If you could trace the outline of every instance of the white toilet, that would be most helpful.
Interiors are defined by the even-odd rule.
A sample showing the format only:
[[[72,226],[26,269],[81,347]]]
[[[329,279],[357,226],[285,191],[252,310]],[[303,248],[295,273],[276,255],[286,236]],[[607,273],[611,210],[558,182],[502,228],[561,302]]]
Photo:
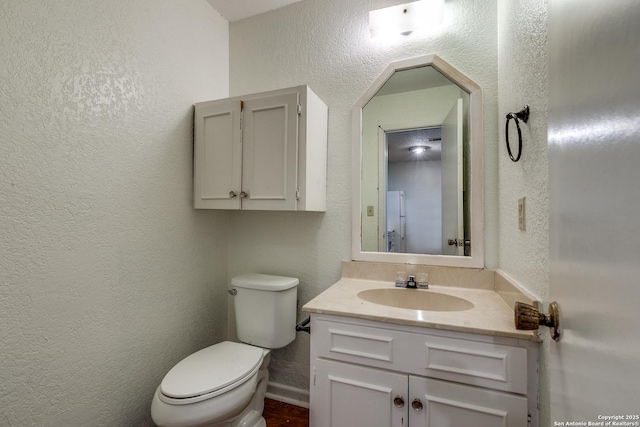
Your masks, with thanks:
[[[267,369],[270,359],[270,350],[286,346],[295,339],[297,285],[300,281],[296,278],[258,274],[246,274],[232,278],[230,293],[233,295],[238,339],[247,344],[226,341],[203,349],[183,359],[168,372],[154,394],[151,409],[152,420],[160,427],[187,427],[204,426],[227,427],[267,427],[262,414],[269,374]]]

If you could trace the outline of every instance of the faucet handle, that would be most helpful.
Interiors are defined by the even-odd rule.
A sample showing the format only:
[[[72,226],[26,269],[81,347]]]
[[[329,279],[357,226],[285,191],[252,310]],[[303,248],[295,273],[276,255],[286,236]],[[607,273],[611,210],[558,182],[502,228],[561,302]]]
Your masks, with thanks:
[[[428,281],[428,275],[427,273],[422,271],[418,273],[417,278],[417,287],[421,289],[427,289],[429,288]]]
[[[398,271],[397,274],[395,284],[396,287],[405,287],[406,285],[406,273],[403,271]]]

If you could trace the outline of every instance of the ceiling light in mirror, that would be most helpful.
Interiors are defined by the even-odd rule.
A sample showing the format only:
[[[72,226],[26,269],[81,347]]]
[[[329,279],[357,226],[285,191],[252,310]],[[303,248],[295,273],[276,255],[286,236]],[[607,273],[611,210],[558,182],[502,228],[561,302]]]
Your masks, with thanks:
[[[416,155],[419,155],[432,148],[429,146],[415,146],[409,148],[409,151]]]

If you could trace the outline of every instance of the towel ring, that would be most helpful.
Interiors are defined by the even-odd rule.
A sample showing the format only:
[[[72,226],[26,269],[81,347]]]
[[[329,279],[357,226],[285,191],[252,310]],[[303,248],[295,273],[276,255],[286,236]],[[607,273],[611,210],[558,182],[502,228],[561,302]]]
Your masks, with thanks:
[[[530,110],[527,104],[523,109],[515,113],[508,113],[506,116],[506,126],[505,130],[506,142],[507,150],[510,158],[513,162],[517,162],[520,158],[522,153],[522,135],[521,130],[519,124],[519,119],[526,123],[528,122],[529,114]],[[509,136],[509,122],[512,118],[515,122],[518,134],[518,152],[516,157],[513,156],[510,145]]]

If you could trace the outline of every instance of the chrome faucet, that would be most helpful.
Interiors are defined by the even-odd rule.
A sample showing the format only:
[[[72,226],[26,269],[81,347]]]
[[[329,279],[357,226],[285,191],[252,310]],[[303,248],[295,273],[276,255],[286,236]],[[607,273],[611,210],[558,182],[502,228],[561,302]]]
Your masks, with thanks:
[[[414,289],[418,288],[421,289],[428,289],[428,277],[427,273],[423,272],[418,272],[418,281],[416,281],[416,276],[412,275],[408,275],[408,280],[405,280],[407,274],[403,271],[398,271],[395,283],[395,287],[400,287]]]
[[[412,276],[410,275],[406,284],[406,288],[414,288],[414,290],[417,286],[417,284],[415,280],[415,276]]]

